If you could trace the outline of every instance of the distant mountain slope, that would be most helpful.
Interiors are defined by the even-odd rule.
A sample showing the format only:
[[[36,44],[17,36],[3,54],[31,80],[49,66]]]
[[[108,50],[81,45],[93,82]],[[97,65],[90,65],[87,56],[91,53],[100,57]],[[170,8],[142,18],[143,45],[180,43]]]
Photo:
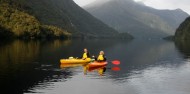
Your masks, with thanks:
[[[52,25],[61,28],[65,31],[73,34],[72,35],[72,36],[77,37],[114,37],[120,35],[117,31],[111,28],[99,20],[98,20],[87,12],[74,3],[74,1],[72,0],[1,0],[1,2],[6,2],[10,5],[8,6],[14,7],[15,10],[12,10],[17,12],[17,10],[27,15],[32,18],[33,17],[34,17],[36,22],[38,23],[38,22],[43,25],[50,25],[50,27],[44,26],[43,27],[47,28],[42,30],[55,28],[51,27]],[[128,34],[126,34],[127,37],[131,38],[132,37]],[[3,22],[1,26],[3,26],[4,28]],[[26,24],[24,24],[22,25],[26,26]],[[39,25],[38,27],[40,28],[41,26]],[[27,21],[25,20],[24,20],[22,21]],[[13,27],[15,27],[14,24]]]
[[[105,23],[114,28],[120,32],[127,32],[131,34],[136,38],[149,37],[155,37],[159,38],[161,37],[165,37],[169,35],[174,35],[175,30],[179,25],[188,15],[188,14],[179,9],[175,10],[159,10],[148,7],[143,4],[135,2],[131,0],[106,0],[103,2],[97,0],[97,1],[84,7],[84,9]]]
[[[74,35],[79,36],[77,35],[88,36],[96,36],[94,37],[101,36],[112,36],[116,34],[118,34],[118,32],[113,29],[109,27],[105,24],[96,18],[94,17],[76,4],[75,4],[73,0],[25,0],[25,2],[23,2],[24,5],[29,6],[31,12],[42,22],[46,24],[52,24],[63,28],[69,31],[70,32],[74,33]]]
[[[188,40],[188,42],[190,42],[190,17],[189,17],[181,24],[180,25],[176,31],[175,35],[175,39],[179,41],[183,41]],[[189,44],[190,43],[188,43],[188,44]]]

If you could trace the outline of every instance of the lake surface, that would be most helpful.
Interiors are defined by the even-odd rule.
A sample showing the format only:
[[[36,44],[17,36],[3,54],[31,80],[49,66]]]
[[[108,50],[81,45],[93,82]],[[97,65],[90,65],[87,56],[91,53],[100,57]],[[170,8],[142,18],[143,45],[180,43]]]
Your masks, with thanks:
[[[189,94],[190,90],[190,53],[189,48],[190,46],[186,45],[176,44],[174,42],[158,39],[153,40],[134,40],[130,41],[124,40],[65,40],[43,41],[22,41],[16,40],[8,42],[0,42],[0,94],[29,94],[33,93],[48,94]],[[83,48],[88,48],[91,55],[95,55],[97,56],[100,50],[104,51],[107,57],[109,63],[104,69],[103,73],[99,71],[100,69],[89,71],[84,71],[85,66],[77,65],[72,65],[76,67],[69,67],[61,66],[59,60],[62,58],[67,58],[71,56],[76,57],[80,57],[83,52]],[[112,64],[111,61],[120,60],[121,64],[118,66]]]

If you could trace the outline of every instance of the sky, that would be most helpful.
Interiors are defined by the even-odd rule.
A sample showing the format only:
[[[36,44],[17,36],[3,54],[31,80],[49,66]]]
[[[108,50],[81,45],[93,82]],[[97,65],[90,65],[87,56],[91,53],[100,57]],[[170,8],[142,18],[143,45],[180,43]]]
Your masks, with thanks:
[[[76,3],[80,6],[84,6],[97,0],[72,0],[76,2],[74,3]]]
[[[190,0],[134,0],[137,1],[141,1],[145,3],[145,5],[158,9],[175,9],[179,8],[188,13],[189,15],[190,13]],[[97,0],[73,0],[80,6],[84,6]]]

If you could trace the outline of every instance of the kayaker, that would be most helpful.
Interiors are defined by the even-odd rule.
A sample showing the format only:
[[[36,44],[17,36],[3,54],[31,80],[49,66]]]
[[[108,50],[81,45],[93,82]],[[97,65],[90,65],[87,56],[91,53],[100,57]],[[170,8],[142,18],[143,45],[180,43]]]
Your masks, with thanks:
[[[84,52],[82,58],[84,60],[91,57],[90,56],[90,55],[87,49],[85,48],[84,47]]]
[[[97,59],[98,62],[106,61],[106,58],[104,54],[104,51],[100,51],[99,55]]]

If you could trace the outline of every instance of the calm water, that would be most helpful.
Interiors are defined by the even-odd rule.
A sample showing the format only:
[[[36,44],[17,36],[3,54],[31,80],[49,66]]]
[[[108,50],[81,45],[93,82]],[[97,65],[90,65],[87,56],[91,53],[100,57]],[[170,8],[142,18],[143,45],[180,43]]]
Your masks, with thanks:
[[[49,94],[189,94],[190,90],[190,56],[189,45],[176,44],[172,42],[168,41],[160,40],[134,40],[130,41],[122,40],[71,40],[62,41],[60,40],[50,41],[22,41],[17,40],[9,42],[0,42],[0,94],[8,94],[6,93],[14,94],[28,94],[32,93]],[[97,55],[100,50],[104,50],[108,59],[109,63],[104,73],[102,74],[99,69],[91,71],[84,71],[85,66],[76,65],[72,65],[76,67],[70,67],[60,66],[59,60],[62,58],[67,58],[70,56],[76,57],[80,57],[82,53],[83,48],[88,48],[92,56],[93,55]],[[121,65],[117,66],[110,63],[111,61],[116,59],[121,61]]]

